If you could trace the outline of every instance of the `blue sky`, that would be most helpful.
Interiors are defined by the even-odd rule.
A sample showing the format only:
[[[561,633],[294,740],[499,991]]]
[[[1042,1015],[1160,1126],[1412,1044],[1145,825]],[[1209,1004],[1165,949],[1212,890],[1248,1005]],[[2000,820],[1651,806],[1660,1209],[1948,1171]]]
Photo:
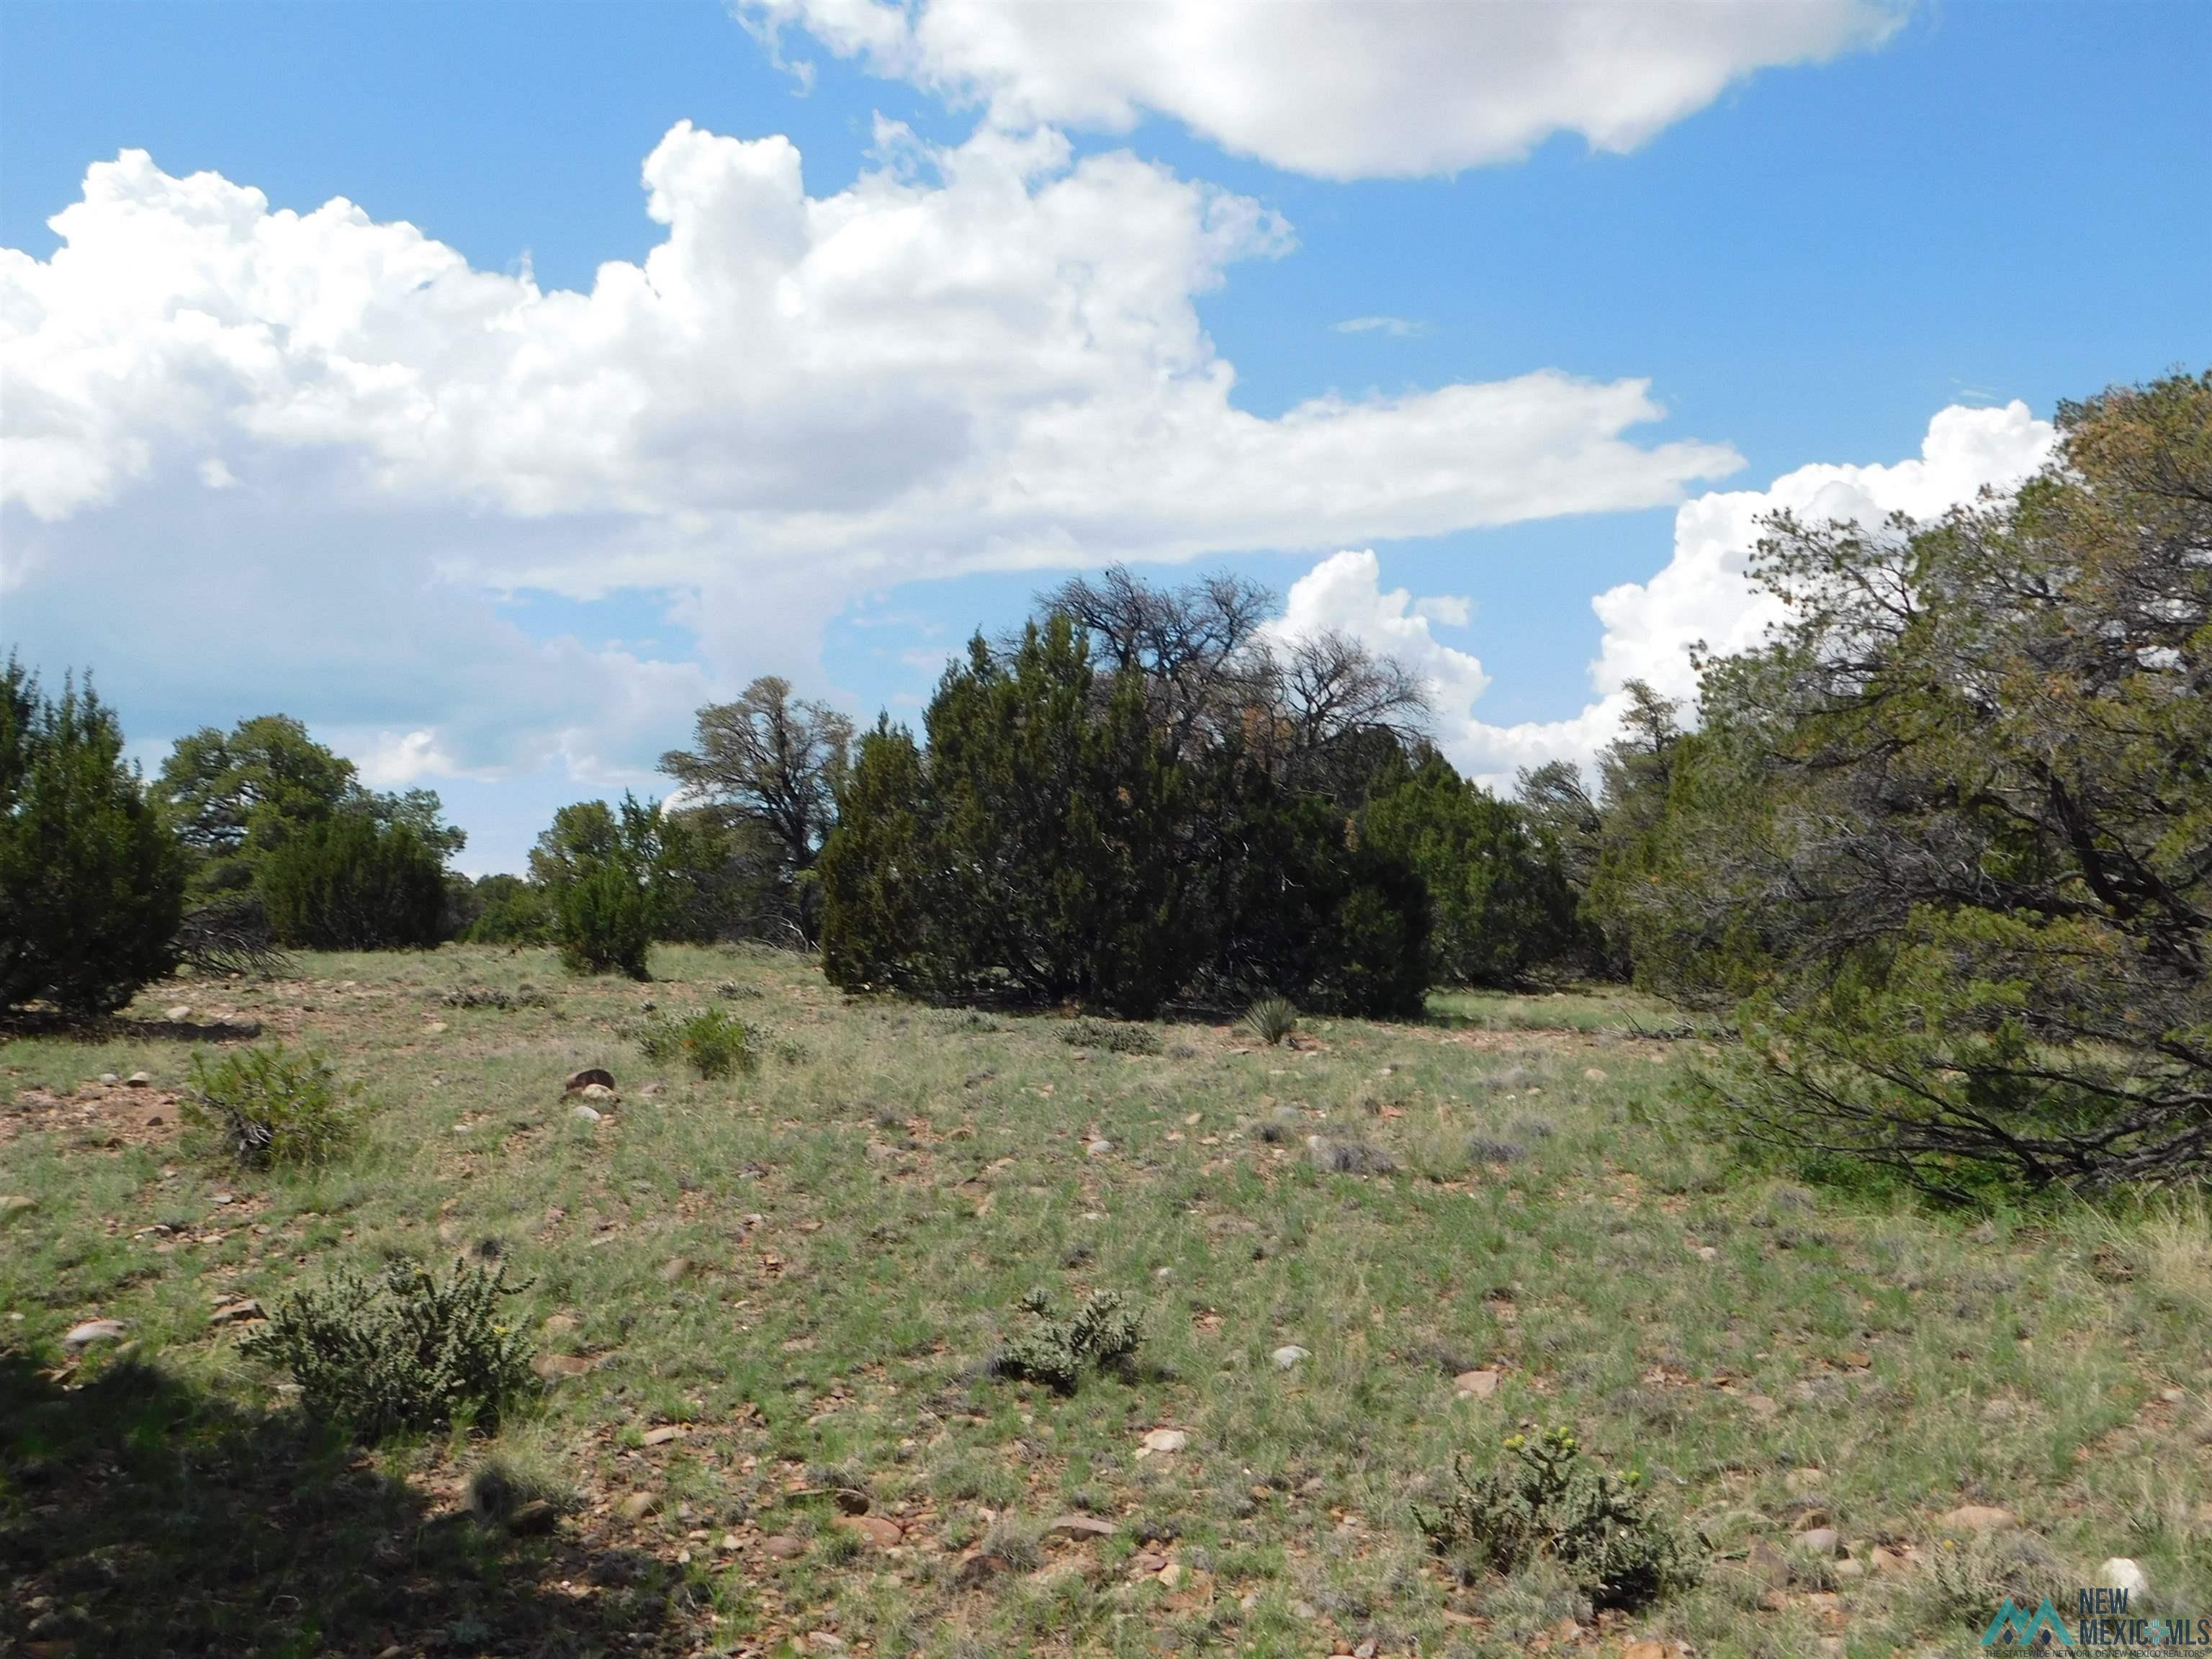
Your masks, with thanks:
[[[1233,565],[1300,598],[1291,618],[1358,631],[1434,672],[1448,750],[1480,775],[1601,738],[1615,666],[1748,625],[1730,558],[1680,507],[1714,492],[1845,487],[1870,509],[1929,501],[2033,465],[2056,400],[2206,360],[2212,338],[2212,9],[2190,4],[1835,5],[1790,41],[1661,43],[1722,84],[1620,135],[1653,49],[1632,41],[1600,64],[1550,61],[1588,46],[1488,38],[1478,7],[1412,55],[1436,59],[1433,82],[1404,64],[1437,9],[1369,7],[1331,52],[1372,51],[1389,97],[1322,112],[1318,153],[1289,126],[1236,131],[1237,73],[1334,79],[1311,64],[1235,70],[1237,42],[1175,35],[1155,60],[1040,37],[1012,64],[981,59],[955,25],[864,50],[793,0],[771,51],[769,10],[697,4],[11,4],[0,9],[0,244],[11,250],[0,389],[14,409],[0,528],[0,635],[49,673],[90,664],[148,755],[182,730],[277,708],[301,714],[384,779],[437,787],[472,836],[469,868],[512,867],[556,804],[639,782],[697,701],[775,669],[853,708],[912,719],[944,648],[1011,622],[1062,570],[1118,556]],[[394,319],[422,288],[365,235],[233,258],[257,234],[174,183],[205,171],[302,215],[343,196],[374,227],[408,223],[482,272],[587,292],[603,261],[642,262],[672,232],[647,216],[640,167],[679,120],[728,140],[790,139],[814,204],[893,176],[943,220],[853,295],[852,253],[760,279],[817,295],[798,345],[689,311],[692,350],[622,362],[637,388],[601,407],[599,343],[534,393],[576,424],[541,467],[520,432],[465,465],[410,448],[409,424],[511,417],[475,360],[501,329],[458,302],[431,323]],[[1096,184],[1076,207],[1130,235],[1076,228],[1059,274],[994,273],[950,313],[915,305],[912,340],[896,338],[902,280],[931,289],[1039,234],[1023,216],[1058,181]],[[797,235],[791,216],[727,209],[720,182],[766,155],[670,151],[681,227],[744,263],[744,237]],[[1553,72],[1598,102],[1404,161],[1437,131],[1489,134],[1495,110]],[[991,137],[1066,150],[963,201],[945,173]],[[79,269],[46,221],[86,195],[88,168],[137,149],[152,164],[82,217]],[[380,367],[331,413],[331,363],[298,361],[318,326]],[[1075,404],[1079,454],[1057,460],[1056,428],[994,453],[981,434]],[[1469,414],[1429,406],[1450,388],[1511,387],[1547,369],[1574,382]],[[1189,387],[1233,364],[1226,403],[1147,404],[1152,380]],[[173,332],[180,311],[219,316],[232,343],[209,360]],[[1003,476],[1038,478],[1050,513],[978,504]],[[1589,390],[1644,381],[1662,418],[1628,422]],[[1047,316],[1073,283],[1111,300],[1071,336]],[[1299,406],[1332,397],[1357,417],[1301,447]],[[1133,459],[1085,495],[1080,453],[1126,442]],[[723,445],[775,451],[772,479],[730,478]],[[1121,13],[1058,9],[1061,33],[1124,28]],[[1142,429],[1159,421],[1202,436],[1147,460]],[[1194,450],[1199,476],[1146,501],[1147,479]],[[1497,429],[1556,428],[1558,487],[1547,459]],[[1317,466],[1340,473],[1304,523],[1295,497]],[[1372,549],[1373,565],[1316,568],[1338,549]],[[932,349],[972,324],[932,384]],[[1127,151],[1142,175],[1083,170]],[[1954,443],[1922,453],[1946,410]],[[1465,602],[1393,606],[1395,591]]]

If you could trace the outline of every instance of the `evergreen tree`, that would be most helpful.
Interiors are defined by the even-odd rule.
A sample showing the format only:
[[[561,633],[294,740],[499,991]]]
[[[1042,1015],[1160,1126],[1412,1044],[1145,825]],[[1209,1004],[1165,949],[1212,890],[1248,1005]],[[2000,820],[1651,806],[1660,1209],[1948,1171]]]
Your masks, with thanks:
[[[283,945],[327,950],[426,948],[438,944],[446,902],[445,878],[441,858],[406,823],[382,824],[365,811],[347,811],[298,827],[262,861],[259,885],[272,934]]]
[[[1535,834],[1524,811],[1460,778],[1442,757],[1432,755],[1401,786],[1370,803],[1361,822],[1375,846],[1404,858],[1423,878],[1431,904],[1431,952],[1435,977],[1452,982],[1491,985],[1517,984],[1537,969],[1566,964],[1577,956],[1581,943],[1575,894],[1567,883],[1559,852]]]
[[[169,971],[182,910],[184,860],[144,794],[137,770],[123,763],[120,726],[89,684],[67,684],[58,702],[43,697],[33,678],[11,656],[0,675],[0,1007],[13,1008],[43,999],[70,1015],[102,1014],[123,1006],[140,986]]]

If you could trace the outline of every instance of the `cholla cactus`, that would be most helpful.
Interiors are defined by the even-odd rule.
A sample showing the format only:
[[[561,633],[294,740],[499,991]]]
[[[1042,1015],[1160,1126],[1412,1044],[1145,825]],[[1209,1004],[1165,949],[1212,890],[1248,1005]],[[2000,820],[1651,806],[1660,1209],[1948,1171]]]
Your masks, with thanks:
[[[479,1263],[461,1265],[442,1280],[422,1267],[395,1262],[379,1283],[342,1271],[320,1290],[305,1290],[273,1307],[267,1323],[241,1346],[287,1368],[302,1391],[302,1403],[313,1414],[344,1422],[362,1439],[373,1442],[400,1431],[439,1428],[471,1410],[477,1423],[495,1422],[503,1407],[531,1382],[528,1337],[497,1318],[500,1299],[529,1288],[507,1283],[504,1263],[495,1273]]]
[[[1085,1365],[1117,1370],[1126,1368],[1141,1340],[1141,1320],[1127,1310],[1120,1293],[1106,1289],[1091,1293],[1068,1322],[1052,1319],[1050,1295],[1040,1287],[1027,1293],[1018,1305],[1039,1321],[1038,1328],[1009,1343],[994,1359],[991,1369],[998,1376],[1038,1382],[1064,1394],[1074,1392]]]
[[[1472,1478],[1463,1456],[1454,1461],[1455,1491],[1435,1515],[1415,1506],[1415,1518],[1438,1552],[1468,1551],[1488,1569],[1511,1573],[1541,1554],[1557,1560],[1596,1606],[1638,1607],[1695,1582],[1702,1571],[1698,1554],[1676,1528],[1653,1511],[1636,1470],[1618,1475],[1583,1457],[1579,1439],[1568,1427],[1554,1427],[1532,1438],[1513,1434],[1502,1443],[1508,1457]]]

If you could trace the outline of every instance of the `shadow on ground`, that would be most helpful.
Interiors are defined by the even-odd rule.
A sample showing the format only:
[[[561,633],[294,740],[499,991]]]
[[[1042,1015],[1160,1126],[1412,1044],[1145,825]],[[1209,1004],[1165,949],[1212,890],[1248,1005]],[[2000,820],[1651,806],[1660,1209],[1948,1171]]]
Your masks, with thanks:
[[[463,1513],[433,1513],[428,1498],[289,1415],[249,1415],[149,1365],[112,1362],[82,1384],[21,1352],[0,1352],[0,1651],[44,1659],[274,1659],[310,1656],[582,1656],[668,1654],[693,1650],[700,1617],[670,1568],[643,1555],[586,1550],[568,1537],[517,1538]]]

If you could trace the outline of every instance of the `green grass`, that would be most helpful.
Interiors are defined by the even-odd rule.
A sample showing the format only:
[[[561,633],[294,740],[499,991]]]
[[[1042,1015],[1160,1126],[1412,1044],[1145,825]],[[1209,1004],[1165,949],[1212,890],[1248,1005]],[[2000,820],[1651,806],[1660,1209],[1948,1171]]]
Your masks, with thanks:
[[[2133,1555],[2170,1607],[2212,1612],[2212,1425],[2203,1382],[2212,1252],[2203,1211],[1946,1217],[1741,1169],[1680,1113],[1699,1043],[1631,1036],[1674,1018],[1632,996],[1443,997],[1424,1025],[1302,1018],[1315,1047],[1259,1048],[1231,1026],[1162,1025],[1157,1054],[1070,1044],[1060,1017],[981,1016],[839,995],[805,959],[760,951],[656,950],[653,983],[564,978],[548,953],[452,947],[431,955],[307,957],[298,981],[155,987],[133,1012],[250,1016],[365,1085],[356,1145],[326,1170],[246,1171],[137,1121],[188,1081],[191,1048],[152,1036],[16,1040],[1,1050],[0,1190],[38,1203],[0,1219],[1,1636],[71,1643],[70,1653],[794,1653],[811,1631],[889,1654],[1245,1652],[1500,1653],[1680,1639],[1700,1656],[1979,1650],[1950,1567],[1852,1577],[1803,1559],[1767,1607],[1769,1559],[1817,1509],[1854,1547],[1941,1553],[1942,1511],[1973,1501],[2015,1511],[2056,1596],[2108,1555]],[[571,1373],[486,1437],[459,1431],[356,1454],[318,1433],[211,1309],[399,1259],[447,1262],[464,1251],[512,1264],[516,1314]],[[1516,1429],[1564,1423],[1714,1547],[1704,1583],[1629,1620],[1592,1620],[1547,1567],[1465,1583],[1425,1549],[1412,1510]],[[986,1374],[1033,1285],[1068,1306],[1117,1290],[1145,1321],[1133,1367],[1086,1374],[1073,1395]],[[637,1022],[725,999],[760,1039],[759,1070],[721,1081],[637,1056]],[[514,1532],[470,1507],[470,1478],[492,1463],[565,1494],[551,1530]],[[1395,1175],[1331,1174],[1307,1153],[1309,1134],[1389,1154]],[[135,1350],[63,1356],[62,1334],[93,1316],[125,1321]],[[586,1065],[612,1071],[622,1100],[586,1122],[562,1083]],[[452,1007],[447,991],[529,983],[548,1000]],[[841,1511],[855,1491],[903,1534],[885,1550]],[[1044,1529],[1071,1509],[1115,1522],[1114,1537],[1072,1542]],[[1454,1374],[1501,1370],[1494,1396],[1458,1398]],[[155,1088],[52,1095],[143,1068]],[[1137,1456],[1156,1427],[1187,1433],[1182,1450]]]

